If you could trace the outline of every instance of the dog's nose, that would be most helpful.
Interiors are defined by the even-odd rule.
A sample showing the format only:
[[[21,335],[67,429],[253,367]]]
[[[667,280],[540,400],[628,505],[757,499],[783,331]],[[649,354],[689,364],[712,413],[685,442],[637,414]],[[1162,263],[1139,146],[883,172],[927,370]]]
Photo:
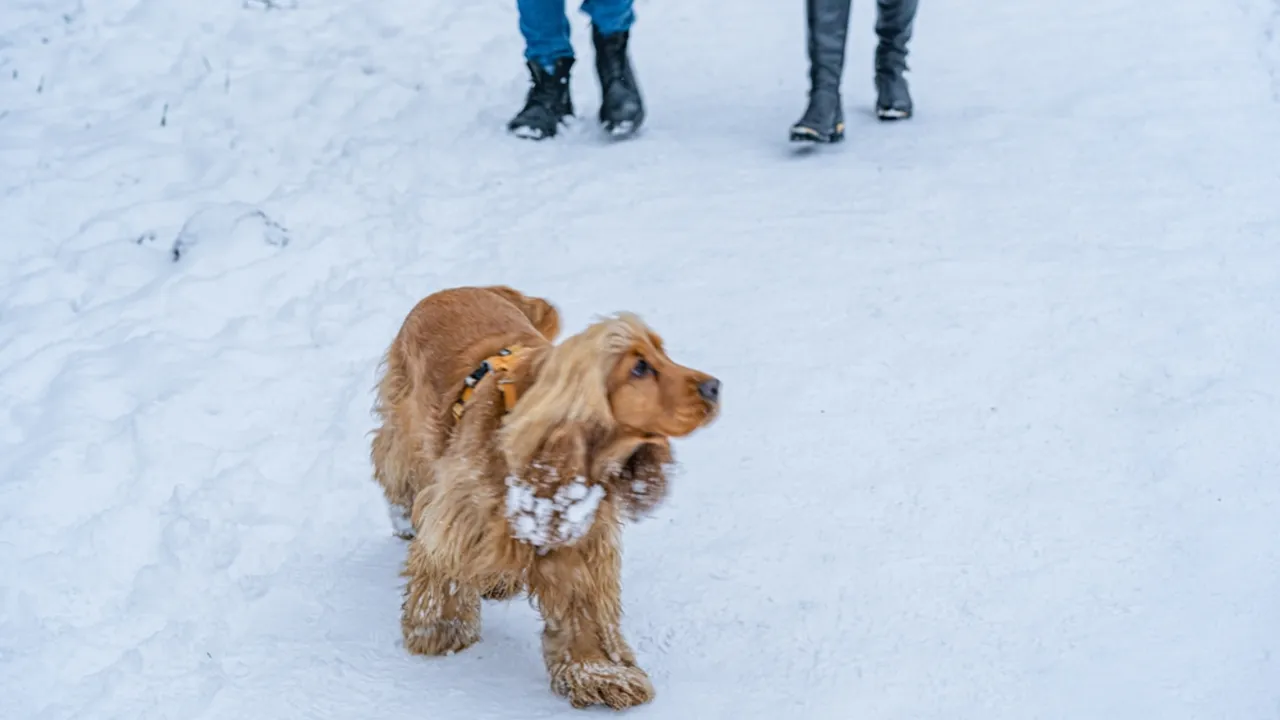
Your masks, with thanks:
[[[719,380],[715,378],[710,378],[698,384],[698,394],[705,400],[709,402],[718,402],[721,384]]]

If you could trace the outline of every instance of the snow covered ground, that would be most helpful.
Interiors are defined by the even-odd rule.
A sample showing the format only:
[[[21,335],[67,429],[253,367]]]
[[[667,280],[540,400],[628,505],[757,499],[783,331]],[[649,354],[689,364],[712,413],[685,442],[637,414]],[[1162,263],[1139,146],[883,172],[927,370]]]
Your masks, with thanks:
[[[556,301],[571,332],[600,312],[635,309],[666,335],[672,354],[725,380],[724,419],[676,448],[685,470],[666,507],[625,536],[625,628],[659,693],[642,718],[1276,720],[1280,714],[1280,7],[1275,0],[925,1],[911,57],[917,118],[879,126],[870,115],[873,3],[857,0],[846,83],[849,141],[803,154],[784,141],[805,100],[801,0],[641,0],[633,49],[651,115],[642,138],[609,145],[591,127],[598,97],[583,18],[576,16],[578,129],[550,144],[515,141],[502,129],[526,88],[512,0],[4,0],[0,26],[0,715],[7,719],[455,718],[488,720],[587,717],[550,693],[539,653],[537,615],[523,603],[486,606],[484,642],[452,659],[412,658],[398,644],[400,541],[394,538],[366,456],[376,361],[414,301],[445,285],[502,281]]]

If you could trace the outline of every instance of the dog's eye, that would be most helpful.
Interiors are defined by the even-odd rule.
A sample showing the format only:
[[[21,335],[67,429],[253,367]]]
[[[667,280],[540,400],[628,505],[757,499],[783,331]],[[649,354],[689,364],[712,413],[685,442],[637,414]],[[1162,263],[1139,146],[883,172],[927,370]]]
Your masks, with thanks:
[[[653,369],[644,358],[639,358],[636,362],[632,370],[632,374],[634,377],[641,378],[654,373]]]

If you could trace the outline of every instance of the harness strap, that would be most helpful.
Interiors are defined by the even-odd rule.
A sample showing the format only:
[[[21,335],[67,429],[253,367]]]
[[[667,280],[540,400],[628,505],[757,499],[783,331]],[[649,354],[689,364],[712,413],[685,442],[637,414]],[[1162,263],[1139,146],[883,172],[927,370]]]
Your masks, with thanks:
[[[491,372],[499,373],[498,385],[503,397],[505,411],[509,412],[515,405],[518,399],[514,381],[502,376],[514,366],[523,347],[518,344],[498,351],[498,354],[485,359],[478,368],[465,378],[464,387],[458,400],[453,404],[452,409],[455,420],[461,418],[466,406],[474,396],[475,388],[484,377]]]

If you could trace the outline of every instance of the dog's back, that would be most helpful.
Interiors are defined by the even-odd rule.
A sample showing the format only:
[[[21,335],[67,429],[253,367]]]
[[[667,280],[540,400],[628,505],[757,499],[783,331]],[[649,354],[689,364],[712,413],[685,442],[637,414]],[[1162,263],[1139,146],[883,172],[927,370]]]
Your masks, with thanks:
[[[547,300],[528,296],[507,286],[449,288],[425,297],[410,311],[386,355],[384,373],[378,385],[378,398],[375,410],[382,423],[373,436],[372,455],[376,476],[393,508],[393,522],[401,512],[406,517],[415,495],[426,481],[420,463],[437,458],[447,428],[440,426],[446,410],[456,400],[465,378],[485,360],[512,344],[534,347],[549,345],[560,331],[559,312]],[[407,527],[400,534],[412,534]]]
[[[558,312],[553,305],[544,299],[526,295],[506,286],[489,286],[482,289],[496,294],[517,306],[539,332],[549,341],[554,342],[560,331],[560,320]]]
[[[493,355],[503,348],[517,343],[527,347],[547,345],[559,330],[559,313],[545,300],[526,296],[506,286],[455,288],[438,292],[424,299],[410,312],[391,350],[391,355],[400,355],[410,370],[410,381],[424,383],[432,399],[438,399],[448,404],[453,402],[462,382],[484,359]]]

